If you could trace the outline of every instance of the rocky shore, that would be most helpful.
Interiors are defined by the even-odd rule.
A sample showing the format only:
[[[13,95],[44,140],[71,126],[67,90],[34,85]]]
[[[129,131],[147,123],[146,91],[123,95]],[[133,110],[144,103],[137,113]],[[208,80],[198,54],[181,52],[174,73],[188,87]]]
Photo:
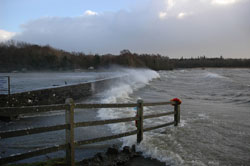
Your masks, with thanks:
[[[94,157],[87,159],[85,159],[79,162],[78,165],[83,166],[165,166],[165,163],[159,161],[155,159],[147,158],[145,158],[143,157],[141,152],[136,152],[135,146],[134,144],[131,148],[127,146],[123,147],[123,149],[119,151],[117,147],[112,147],[107,149],[106,153],[97,153]]]
[[[76,162],[75,166],[166,166],[166,164],[155,159],[143,157],[141,152],[137,152],[134,144],[132,147],[125,146],[121,151],[116,145],[113,145],[113,147],[108,148],[106,152],[100,153],[98,153],[94,156],[92,158],[88,158],[78,162]],[[56,158],[54,159],[50,159],[50,160],[32,163],[22,163],[8,164],[5,166],[67,166],[65,158]]]

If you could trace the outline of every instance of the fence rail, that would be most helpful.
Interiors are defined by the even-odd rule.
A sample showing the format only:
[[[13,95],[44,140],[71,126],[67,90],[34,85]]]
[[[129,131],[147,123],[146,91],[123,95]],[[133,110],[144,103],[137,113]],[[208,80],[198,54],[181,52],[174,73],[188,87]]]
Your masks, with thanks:
[[[15,107],[8,107],[0,108],[0,116],[14,116],[22,114],[23,114],[40,113],[53,111],[60,110],[64,110],[68,108],[69,106],[70,105],[63,104],[60,104],[56,105],[51,105],[35,106],[31,106]]]
[[[128,136],[137,134],[137,143],[140,143],[143,139],[143,133],[148,131],[164,127],[171,125],[177,126],[180,121],[180,103],[175,101],[165,102],[157,102],[145,103],[141,100],[138,100],[137,103],[103,104],[75,104],[73,99],[67,99],[65,104],[56,105],[38,106],[16,107],[10,107],[0,108],[0,116],[10,116],[22,114],[38,113],[59,110],[65,110],[65,124],[61,125],[43,127],[10,131],[0,132],[0,140],[3,139],[41,133],[60,130],[65,130],[66,134],[66,144],[58,145],[37,150],[21,154],[14,155],[4,158],[0,158],[0,165],[41,155],[62,150],[66,149],[66,159],[67,165],[75,166],[75,154],[75,146],[77,146],[115,139]],[[124,107],[137,107],[137,115],[134,117],[130,117],[114,119],[103,120],[83,122],[74,123],[74,109],[99,108],[122,108]],[[108,124],[126,122],[130,121],[136,121],[137,130],[130,131],[114,135],[108,136],[89,139],[88,140],[74,141],[74,128],[101,125]],[[143,116],[143,106],[156,106],[158,105],[174,105],[174,111]],[[165,116],[174,114],[174,121],[163,124],[156,126],[145,128],[143,126],[143,120],[146,119],[160,117]]]

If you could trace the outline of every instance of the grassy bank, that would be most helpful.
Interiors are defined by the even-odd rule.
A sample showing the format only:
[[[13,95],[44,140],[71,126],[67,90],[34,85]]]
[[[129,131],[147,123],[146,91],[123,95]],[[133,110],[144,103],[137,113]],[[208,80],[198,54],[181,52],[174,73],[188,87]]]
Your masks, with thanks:
[[[45,161],[31,163],[27,163],[13,164],[9,164],[5,166],[66,166],[66,164],[64,163],[66,163],[64,158],[56,158],[58,159],[53,159]],[[79,163],[76,163],[76,166],[79,166]]]

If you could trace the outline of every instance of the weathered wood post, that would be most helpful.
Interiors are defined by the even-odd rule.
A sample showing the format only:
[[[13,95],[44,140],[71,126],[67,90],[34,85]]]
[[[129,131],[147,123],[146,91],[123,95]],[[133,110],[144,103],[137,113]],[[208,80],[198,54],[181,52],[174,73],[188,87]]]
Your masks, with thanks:
[[[180,102],[179,104],[176,100],[175,102],[174,107],[174,113],[175,111],[174,116],[174,123],[175,121],[174,126],[175,126],[179,125],[177,124],[180,123]]]
[[[139,99],[137,101],[137,115],[139,119],[138,118],[137,125],[137,143],[140,143],[143,139],[143,100]]]
[[[66,98],[66,104],[70,105],[69,106],[66,110],[65,115],[65,120],[67,125],[68,123],[68,128],[66,130],[66,145],[67,143],[66,152],[66,161],[67,165],[71,166],[75,166],[75,157],[74,140],[74,109],[75,105],[73,100],[72,98],[68,98],[67,100]]]
[[[10,76],[6,76],[8,77],[8,96],[10,96]]]

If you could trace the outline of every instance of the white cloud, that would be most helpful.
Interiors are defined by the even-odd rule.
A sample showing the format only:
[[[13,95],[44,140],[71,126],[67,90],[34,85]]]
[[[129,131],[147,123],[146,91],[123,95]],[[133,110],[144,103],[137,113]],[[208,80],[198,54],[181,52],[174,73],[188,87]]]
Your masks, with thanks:
[[[166,14],[168,18],[174,17],[180,19],[192,14],[192,15],[200,12],[204,12],[204,7],[202,8],[199,7],[203,5],[201,4],[204,2],[208,2],[210,3],[210,0],[174,0],[165,0],[165,9],[160,11],[162,12],[159,14],[159,18],[162,18],[160,19],[167,17],[162,13],[168,13]],[[187,12],[182,12],[185,11]]]
[[[90,10],[86,10],[84,13],[84,15],[89,16],[93,16],[98,15],[98,13]]]
[[[250,1],[248,0],[165,0],[164,3],[165,4],[164,7],[158,15],[160,19],[165,18],[175,17],[179,19],[183,18],[187,16],[192,15],[203,13],[210,10],[210,11],[216,6],[230,6],[236,3]]]
[[[168,10],[172,9],[175,5],[176,1],[175,3],[175,0],[166,0],[167,7],[167,11]]]
[[[15,33],[14,32],[10,32],[0,29],[0,42],[8,40],[10,40],[14,35],[15,37]]]
[[[165,12],[159,12],[159,17],[160,19],[164,19],[167,15],[167,13]]]
[[[88,16],[84,17],[51,17],[34,20],[27,23],[22,26],[22,33],[14,35],[14,39],[39,44],[49,44],[54,47],[64,49],[70,51],[80,51],[104,54],[109,53],[117,54],[123,49],[128,49],[134,52],[143,53],[158,53],[172,57],[195,57],[203,55],[210,56],[220,56],[221,54],[225,57],[237,57],[237,55],[250,58],[249,51],[250,53],[250,33],[249,29],[250,25],[250,2],[240,3],[233,8],[228,7],[222,8],[215,7],[211,4],[211,0],[185,0],[171,1],[174,5],[167,11],[165,0],[152,1],[148,6],[134,8],[128,11],[124,10],[113,12],[103,12],[92,17]],[[191,13],[193,17],[188,17]]]
[[[230,5],[238,2],[241,0],[212,0],[211,3],[215,5]]]
[[[181,19],[187,15],[187,13],[182,12],[178,14],[177,18]]]
[[[177,16],[178,19],[183,19],[184,17],[192,15],[192,12],[187,13],[185,12],[180,12]]]

